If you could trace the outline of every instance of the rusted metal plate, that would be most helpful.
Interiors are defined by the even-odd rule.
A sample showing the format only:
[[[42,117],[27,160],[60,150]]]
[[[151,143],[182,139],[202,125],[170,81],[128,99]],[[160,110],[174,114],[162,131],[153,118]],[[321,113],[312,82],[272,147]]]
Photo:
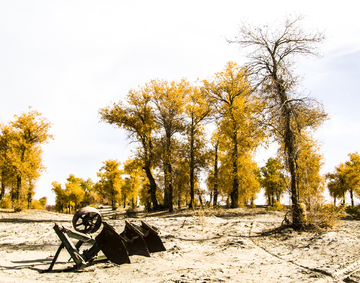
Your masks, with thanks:
[[[145,256],[150,257],[150,254],[145,241],[142,234],[135,225],[127,221],[125,221],[125,227],[124,231],[120,234],[124,239],[125,237],[125,244],[127,249],[129,253],[129,255],[141,255]]]
[[[145,241],[148,249],[150,253],[164,251],[166,251],[166,249],[163,244],[163,243],[158,234],[157,229],[156,227],[150,225],[145,222],[141,221],[141,227],[138,228],[143,232]]]
[[[122,238],[110,225],[105,222],[101,222],[103,223],[103,229],[100,234],[96,238],[96,242],[101,250],[110,261],[117,264],[130,263],[130,260]]]

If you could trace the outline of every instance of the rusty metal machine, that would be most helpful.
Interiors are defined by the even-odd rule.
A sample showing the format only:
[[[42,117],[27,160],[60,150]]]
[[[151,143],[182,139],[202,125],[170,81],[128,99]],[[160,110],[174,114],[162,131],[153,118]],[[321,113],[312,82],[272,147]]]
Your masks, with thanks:
[[[128,221],[125,221],[125,227],[123,232],[119,234],[115,231],[113,227],[106,222],[102,221],[101,215],[97,209],[90,207],[84,207],[77,211],[72,219],[72,223],[75,231],[68,229],[57,223],[54,226],[54,230],[61,241],[60,245],[48,269],[43,272],[48,272],[52,271],[62,249],[64,248],[67,250],[75,264],[71,270],[77,270],[82,268],[99,259],[97,254],[102,251],[106,259],[116,264],[130,263],[130,255],[140,255],[149,257],[151,253],[158,252],[166,250],[158,234],[158,229],[142,221],[140,227]],[[80,249],[85,243],[92,247],[80,251]],[[92,234],[99,230],[103,226],[101,231],[95,238]],[[77,240],[75,245],[71,240],[71,238]]]

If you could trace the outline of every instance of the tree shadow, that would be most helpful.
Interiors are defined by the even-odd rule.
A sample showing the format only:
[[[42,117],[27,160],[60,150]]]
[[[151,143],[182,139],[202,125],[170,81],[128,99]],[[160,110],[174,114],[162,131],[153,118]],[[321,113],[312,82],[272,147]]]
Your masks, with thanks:
[[[60,222],[64,222],[68,223],[70,221],[68,220],[62,220],[44,219],[30,219],[12,218],[5,218],[7,219],[2,218],[1,220],[0,218],[0,223],[51,223]]]
[[[31,245],[23,243],[17,244],[1,244],[0,242],[0,250],[4,249],[9,251],[13,250],[14,251],[20,250],[23,251],[25,250],[30,251],[49,250],[53,249],[54,246],[58,247],[58,244],[35,244]]]

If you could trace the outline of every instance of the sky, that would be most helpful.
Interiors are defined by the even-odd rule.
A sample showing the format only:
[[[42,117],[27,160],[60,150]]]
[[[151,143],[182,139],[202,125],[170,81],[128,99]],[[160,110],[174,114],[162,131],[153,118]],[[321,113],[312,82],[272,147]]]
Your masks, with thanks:
[[[304,23],[307,29],[318,29],[325,32],[326,40],[320,47],[322,56],[318,58],[298,58],[296,72],[302,79],[301,89],[322,101],[330,118],[317,133],[325,160],[322,173],[333,171],[335,166],[348,159],[348,154],[360,150],[360,115],[358,110],[360,99],[357,93],[357,81],[360,76],[360,21],[355,1],[344,0],[340,2],[318,1],[237,1],[231,0],[213,1],[209,0],[155,1],[144,0],[134,1],[75,1],[20,1],[0,1],[0,123],[7,123],[13,119],[13,115],[28,111],[30,106],[52,122],[51,133],[56,137],[43,147],[43,160],[47,170],[37,183],[36,199],[47,195],[49,204],[55,203],[55,196],[51,191],[53,180],[64,184],[70,173],[80,178],[97,180],[96,175],[105,160],[110,159],[126,160],[131,154],[132,147],[123,131],[101,122],[98,113],[99,109],[123,99],[130,89],[135,89],[154,79],[176,80],[187,78],[190,82],[210,78],[222,69],[229,60],[243,65],[247,60],[237,46],[227,44],[226,39],[235,37],[240,24],[245,21],[257,25],[282,20],[287,15],[302,14],[306,16]],[[259,153],[257,159],[262,167],[268,157],[274,154],[274,148]]]

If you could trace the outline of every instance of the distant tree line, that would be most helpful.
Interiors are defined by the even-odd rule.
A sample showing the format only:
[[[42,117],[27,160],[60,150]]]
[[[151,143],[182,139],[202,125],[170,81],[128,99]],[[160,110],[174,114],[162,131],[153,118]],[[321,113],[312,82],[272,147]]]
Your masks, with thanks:
[[[351,202],[351,206],[354,207],[354,200],[355,196],[360,197],[360,156],[358,152],[348,154],[350,160],[342,163],[335,167],[334,172],[326,174],[326,178],[329,180],[327,186],[331,196],[332,196],[334,201],[334,205],[336,205],[336,202],[339,198],[344,206],[346,193],[349,192]]]

